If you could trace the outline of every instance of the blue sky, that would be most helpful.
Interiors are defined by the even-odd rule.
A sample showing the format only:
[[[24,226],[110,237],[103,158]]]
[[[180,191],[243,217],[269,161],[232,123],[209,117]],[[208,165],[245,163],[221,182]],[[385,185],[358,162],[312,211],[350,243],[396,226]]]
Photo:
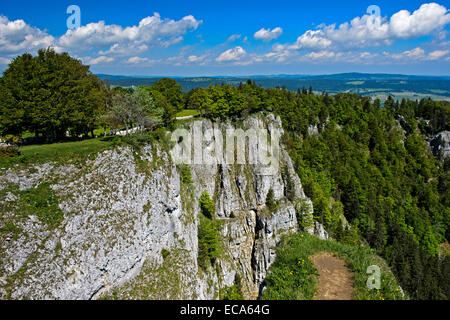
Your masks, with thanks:
[[[412,0],[388,1],[331,1],[327,0],[305,1],[137,1],[86,1],[82,0],[60,1],[3,1],[0,5],[0,70],[5,69],[12,58],[25,52],[36,53],[38,48],[52,46],[58,51],[65,51],[91,65],[93,72],[130,75],[191,76],[273,74],[322,74],[344,72],[372,72],[441,75],[450,75],[450,1],[416,1]],[[78,5],[81,10],[81,27],[75,30],[68,30],[66,21],[69,16],[66,12],[68,5]],[[376,5],[380,8],[381,16],[366,13],[369,5]]]

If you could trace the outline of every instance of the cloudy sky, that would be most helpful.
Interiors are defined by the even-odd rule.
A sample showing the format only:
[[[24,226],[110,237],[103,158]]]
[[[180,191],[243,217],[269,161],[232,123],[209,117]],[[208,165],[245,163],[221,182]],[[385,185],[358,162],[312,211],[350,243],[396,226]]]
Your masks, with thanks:
[[[233,0],[221,1],[163,1],[113,0],[29,1],[20,0],[0,2],[0,71],[5,69],[11,59],[25,52],[35,53],[39,48],[54,47],[57,51],[66,52],[90,65],[93,72],[126,75],[187,76],[285,74],[325,74],[343,72],[372,72],[441,75],[450,75],[450,0],[426,1],[405,0],[387,1],[366,0],[348,1],[325,0],[293,1],[237,1]],[[67,24],[69,5],[77,5],[81,11],[81,26],[69,31]]]

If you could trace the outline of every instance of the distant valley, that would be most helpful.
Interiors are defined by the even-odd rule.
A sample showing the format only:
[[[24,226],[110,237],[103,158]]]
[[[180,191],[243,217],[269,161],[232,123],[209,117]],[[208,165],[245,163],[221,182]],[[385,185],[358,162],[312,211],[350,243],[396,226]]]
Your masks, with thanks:
[[[441,100],[450,101],[450,76],[421,76],[392,74],[341,73],[343,74],[323,75],[262,75],[231,77],[198,77],[180,78],[174,77],[183,88],[186,91],[199,87],[207,87],[212,84],[229,84],[237,86],[241,83],[245,83],[249,78],[265,88],[276,87],[284,87],[289,90],[294,90],[312,87],[315,93],[320,93],[325,91],[331,94],[350,92],[379,99],[382,101],[386,100],[388,96],[392,96],[396,100],[407,99],[418,100],[429,97],[435,100]],[[102,80],[109,81],[111,86],[129,87],[133,86],[150,85],[162,78],[160,77],[128,76],[97,74]]]

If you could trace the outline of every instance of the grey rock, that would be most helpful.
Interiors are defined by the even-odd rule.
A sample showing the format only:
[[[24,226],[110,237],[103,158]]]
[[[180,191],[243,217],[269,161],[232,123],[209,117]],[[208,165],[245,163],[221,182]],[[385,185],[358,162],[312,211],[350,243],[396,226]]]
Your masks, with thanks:
[[[450,131],[443,131],[434,136],[432,140],[430,142],[430,146],[434,155],[437,156],[443,155],[441,156],[445,159],[450,157]]]
[[[19,223],[23,232],[13,241],[0,241],[0,281],[0,297],[40,299],[97,299],[116,291],[124,298],[136,298],[136,293],[131,289],[136,282],[148,278],[143,286],[163,288],[146,293],[145,299],[217,299],[221,288],[232,286],[238,275],[242,280],[243,294],[251,300],[260,296],[265,277],[276,256],[276,249],[283,235],[298,231],[296,201],[311,202],[304,194],[300,180],[284,147],[280,144],[279,169],[272,174],[257,164],[228,165],[224,154],[212,152],[226,129],[234,126],[229,123],[216,123],[206,120],[201,122],[201,130],[211,132],[201,141],[204,154],[215,159],[214,164],[191,164],[193,182],[191,186],[182,185],[176,166],[167,151],[157,144],[145,146],[138,156],[150,166],[145,170],[138,166],[131,148],[121,147],[101,152],[81,169],[53,164],[34,166],[32,170],[10,169],[0,177],[0,186],[17,185],[21,190],[36,186],[52,177],[56,182],[51,187],[60,198],[60,207],[66,216],[60,226],[50,230],[33,215]],[[200,210],[198,202],[202,191],[209,191],[216,203],[216,218],[222,222],[223,256],[216,261],[216,266],[205,271],[200,269],[197,262],[198,250],[197,232]],[[241,124],[241,129],[266,128],[271,132],[283,134],[280,117],[269,116],[251,116]],[[177,275],[178,292],[169,285],[158,287],[158,272],[164,267],[170,268],[169,273]],[[267,194],[271,188],[280,208],[271,214],[265,206]],[[177,255],[176,264],[165,266],[162,253],[163,249]],[[322,226],[316,224],[313,231],[324,239],[329,238]],[[294,190],[293,199],[286,199],[288,178]],[[8,291],[6,279],[14,279],[12,290]],[[0,201],[16,201],[10,195]],[[188,129],[194,134],[194,123]],[[285,167],[287,174],[282,174],[281,169]]]

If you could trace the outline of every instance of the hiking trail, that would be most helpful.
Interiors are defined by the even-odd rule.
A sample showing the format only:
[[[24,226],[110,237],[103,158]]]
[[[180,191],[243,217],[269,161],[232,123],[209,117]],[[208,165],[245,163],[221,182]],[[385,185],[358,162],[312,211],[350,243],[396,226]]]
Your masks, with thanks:
[[[321,252],[311,257],[311,261],[313,262],[319,273],[318,280],[318,290],[313,300],[352,300],[353,290],[354,292],[353,283],[353,273],[348,268],[343,260],[338,258],[327,252]]]

